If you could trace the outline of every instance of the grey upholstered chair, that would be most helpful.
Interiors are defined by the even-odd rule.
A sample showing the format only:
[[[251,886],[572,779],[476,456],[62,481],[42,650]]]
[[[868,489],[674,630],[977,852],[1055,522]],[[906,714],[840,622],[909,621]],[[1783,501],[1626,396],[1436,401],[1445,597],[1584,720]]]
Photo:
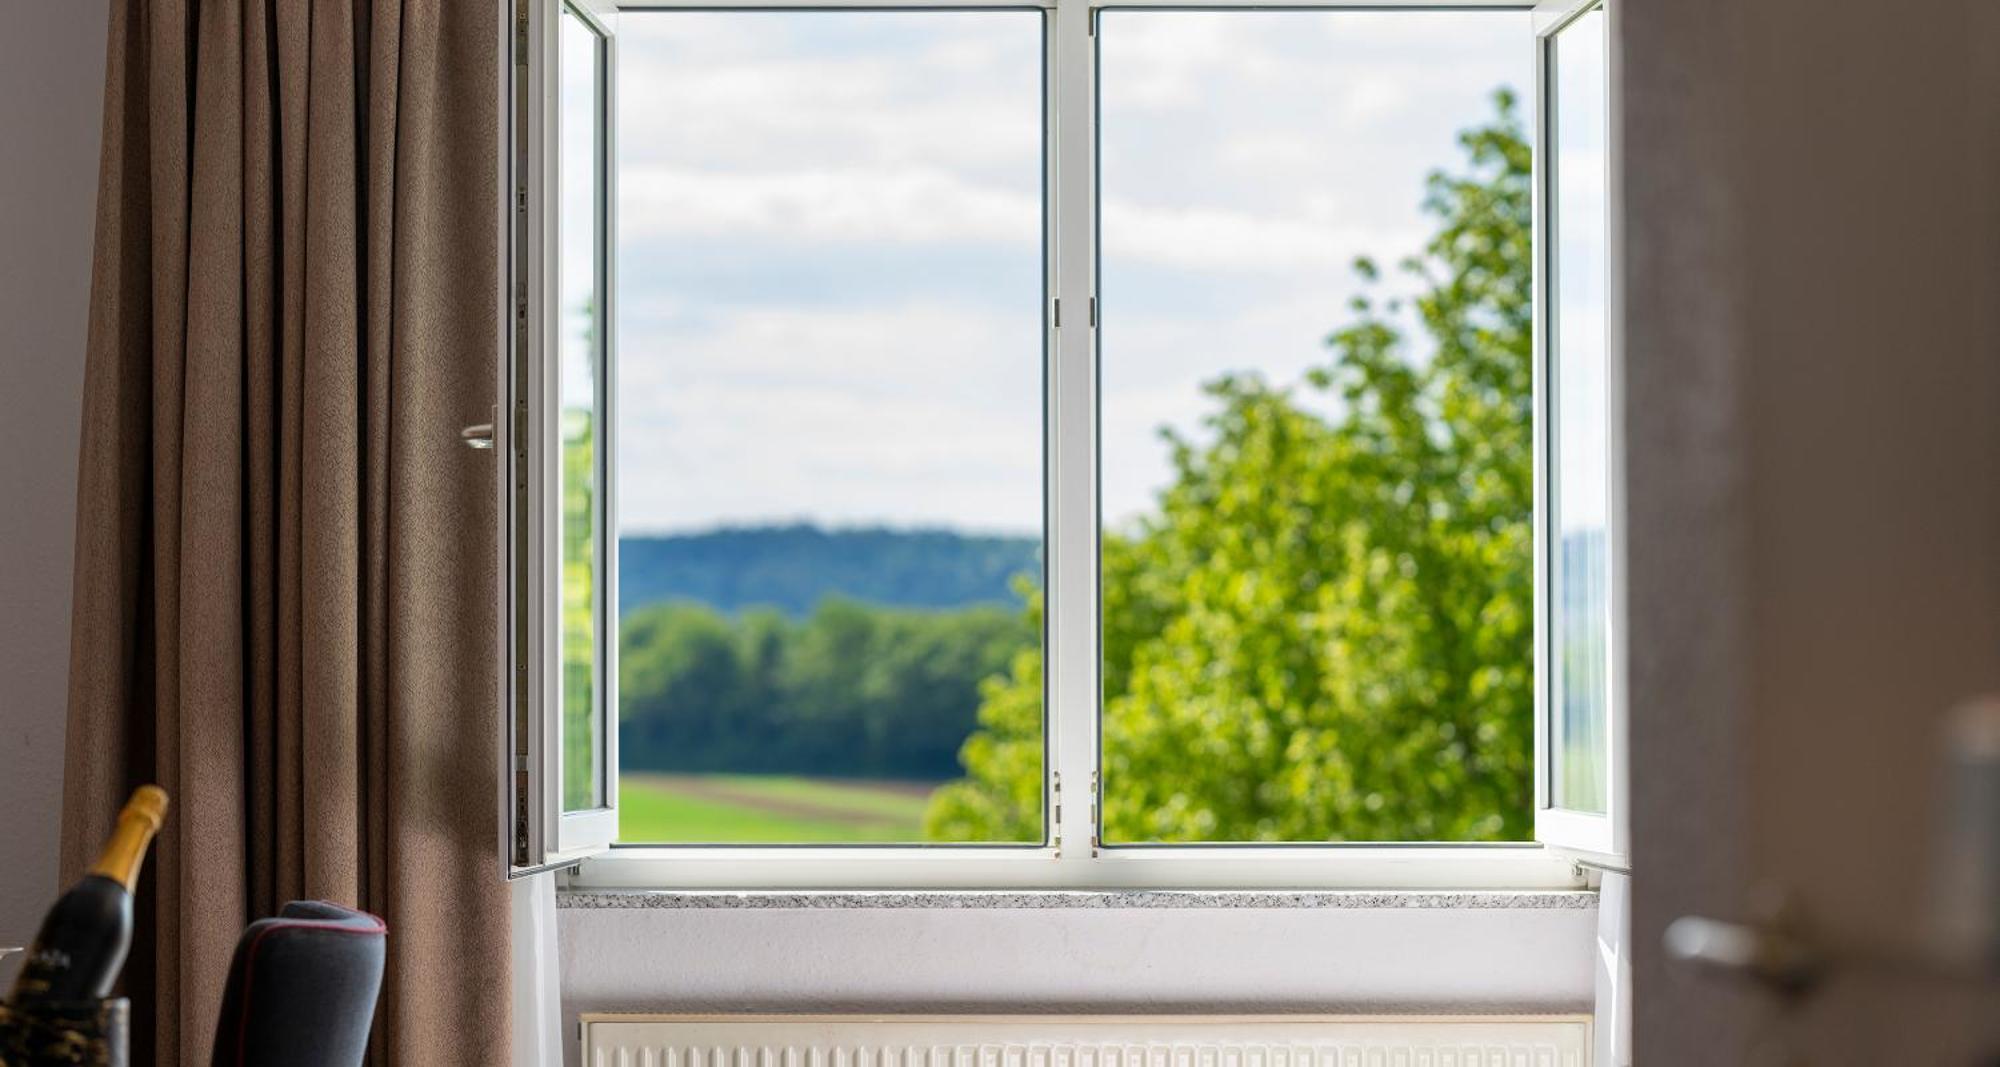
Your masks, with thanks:
[[[325,902],[301,901],[287,904],[278,917],[254,922],[241,935],[227,981],[212,1060],[214,1067],[358,1067],[363,1061],[385,963],[387,927],[378,917]]]

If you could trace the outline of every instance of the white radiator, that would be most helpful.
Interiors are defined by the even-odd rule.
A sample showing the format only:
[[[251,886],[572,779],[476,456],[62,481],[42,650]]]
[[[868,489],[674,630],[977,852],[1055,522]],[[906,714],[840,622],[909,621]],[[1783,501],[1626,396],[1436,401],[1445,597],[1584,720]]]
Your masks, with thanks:
[[[1457,1017],[1169,1016],[801,1016],[592,1014],[582,1017],[584,1067],[1589,1067],[1590,1023],[1587,1016]]]

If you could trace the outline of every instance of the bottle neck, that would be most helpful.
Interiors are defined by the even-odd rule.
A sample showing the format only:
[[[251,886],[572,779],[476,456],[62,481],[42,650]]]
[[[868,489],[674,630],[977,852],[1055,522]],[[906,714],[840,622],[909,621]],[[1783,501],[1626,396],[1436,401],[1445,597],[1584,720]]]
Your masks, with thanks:
[[[158,820],[138,813],[128,812],[122,815],[112,836],[88,873],[104,877],[120,884],[129,893],[134,891],[148,847],[159,827]]]

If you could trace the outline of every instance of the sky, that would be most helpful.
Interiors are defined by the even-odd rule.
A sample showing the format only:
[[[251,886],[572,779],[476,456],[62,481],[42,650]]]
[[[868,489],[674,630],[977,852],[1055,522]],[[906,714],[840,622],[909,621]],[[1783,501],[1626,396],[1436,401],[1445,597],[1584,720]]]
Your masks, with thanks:
[[[1563,432],[1583,441],[1600,441],[1607,435],[1604,352],[1607,255],[1605,164],[1606,153],[1608,58],[1604,13],[1595,10],[1559,33],[1554,84],[1556,123],[1555,180],[1560,193],[1554,198],[1556,333],[1555,419]],[[1606,466],[1607,448],[1559,448],[1555,455],[1555,522],[1562,533],[1601,531],[1607,520],[1610,482]]]
[[[1042,525],[1042,21],[1034,12],[793,12],[630,13],[619,24],[616,234],[620,528],[625,533],[795,521],[1033,533]],[[1323,338],[1345,321],[1357,254],[1393,261],[1416,249],[1430,228],[1417,208],[1426,172],[1459,162],[1454,133],[1491,115],[1493,89],[1530,86],[1533,46],[1524,13],[1105,11],[1100,20],[1103,510],[1109,524],[1143,513],[1169,474],[1158,426],[1194,429],[1206,409],[1199,385],[1226,371],[1254,370],[1285,383],[1327,356]]]

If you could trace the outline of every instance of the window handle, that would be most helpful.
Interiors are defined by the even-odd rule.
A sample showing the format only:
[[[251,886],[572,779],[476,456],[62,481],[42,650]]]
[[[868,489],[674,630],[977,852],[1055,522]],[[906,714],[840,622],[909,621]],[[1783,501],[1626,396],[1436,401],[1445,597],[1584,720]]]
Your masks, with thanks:
[[[465,426],[461,431],[461,440],[467,447],[477,450],[491,450],[494,446],[494,424],[489,423]]]

